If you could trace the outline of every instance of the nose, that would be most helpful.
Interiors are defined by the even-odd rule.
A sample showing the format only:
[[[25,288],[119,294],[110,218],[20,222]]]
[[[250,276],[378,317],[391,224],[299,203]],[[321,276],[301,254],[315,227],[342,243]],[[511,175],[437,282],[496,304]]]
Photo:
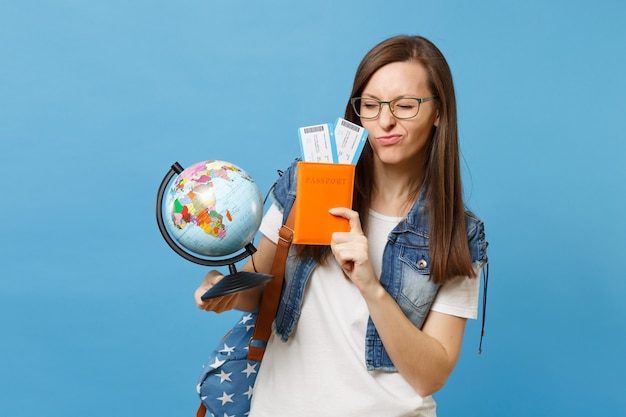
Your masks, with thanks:
[[[391,111],[391,103],[384,103],[381,107],[380,112],[378,117],[378,121],[381,126],[385,128],[395,126],[396,120]]]

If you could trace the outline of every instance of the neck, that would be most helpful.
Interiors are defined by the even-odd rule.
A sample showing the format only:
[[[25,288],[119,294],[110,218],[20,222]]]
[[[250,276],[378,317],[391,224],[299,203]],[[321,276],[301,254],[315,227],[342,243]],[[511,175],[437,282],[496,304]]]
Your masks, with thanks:
[[[374,180],[371,204],[371,209],[382,214],[397,217],[404,217],[415,203],[422,185],[424,173],[422,169],[414,169],[410,170],[403,167],[397,167],[383,166],[379,163],[375,163],[374,170]]]

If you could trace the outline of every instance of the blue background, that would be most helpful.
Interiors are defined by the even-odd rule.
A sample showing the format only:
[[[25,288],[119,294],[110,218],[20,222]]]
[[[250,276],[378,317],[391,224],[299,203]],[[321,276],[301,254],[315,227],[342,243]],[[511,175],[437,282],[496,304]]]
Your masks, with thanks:
[[[196,378],[204,359],[236,317],[234,312],[219,315],[197,311],[191,295],[207,269],[175,256],[160,237],[153,215],[157,187],[173,161],[186,166],[206,158],[232,161],[249,172],[264,191],[299,152],[297,127],[332,121],[343,112],[358,61],[378,41],[398,33],[421,34],[435,42],[448,58],[456,82],[467,204],[486,221],[491,265],[486,335],[483,354],[478,357],[479,320],[468,324],[463,354],[446,387],[436,395],[440,416],[617,415],[626,411],[625,271],[626,105],[626,3],[618,1],[314,1],[76,1],[0,1],[0,220],[0,415],[21,417],[48,416],[192,416],[198,403],[195,393]]]

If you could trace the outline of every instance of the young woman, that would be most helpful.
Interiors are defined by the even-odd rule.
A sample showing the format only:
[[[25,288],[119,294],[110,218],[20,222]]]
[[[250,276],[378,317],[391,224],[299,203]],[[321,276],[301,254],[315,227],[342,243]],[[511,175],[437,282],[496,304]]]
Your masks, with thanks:
[[[350,232],[334,232],[330,246],[292,246],[273,332],[257,378],[250,416],[373,416],[436,416],[435,403],[431,396],[444,385],[458,359],[467,318],[477,318],[480,269],[487,261],[483,223],[464,208],[460,173],[455,94],[448,63],[435,45],[421,37],[397,36],[381,42],[366,55],[358,68],[344,118],[366,127],[370,136],[356,168],[353,208],[335,208],[330,213],[350,220]],[[297,169],[294,163],[277,182],[271,194],[273,204],[264,217],[254,265],[259,272],[269,273],[275,251],[278,231],[294,203]],[[218,312],[234,308],[250,312],[257,308],[263,288],[202,302],[200,296],[223,277],[218,271],[209,272],[195,294],[199,308]],[[252,270],[251,260],[243,269]]]

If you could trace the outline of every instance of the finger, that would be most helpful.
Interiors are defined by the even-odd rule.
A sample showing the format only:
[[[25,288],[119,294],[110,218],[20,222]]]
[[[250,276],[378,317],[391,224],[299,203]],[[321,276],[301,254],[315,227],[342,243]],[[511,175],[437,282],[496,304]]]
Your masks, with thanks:
[[[212,310],[218,313],[224,312],[232,309],[236,303],[238,294],[234,294],[226,296],[217,298],[216,303],[213,307]]]
[[[198,304],[199,308],[208,311],[212,311],[218,313],[230,310],[234,307],[237,299],[238,298],[233,295],[226,296],[205,300]]]
[[[204,283],[214,285],[221,280],[224,276],[222,273],[216,270],[210,270],[205,276]]]
[[[356,233],[363,234],[359,216],[358,212],[344,207],[338,207],[336,208],[331,208],[329,211],[332,215],[345,218],[349,220],[350,226],[350,233]]]
[[[347,232],[333,232],[331,236],[331,249],[335,249],[336,248],[341,244],[349,242],[353,240],[351,233]]]

